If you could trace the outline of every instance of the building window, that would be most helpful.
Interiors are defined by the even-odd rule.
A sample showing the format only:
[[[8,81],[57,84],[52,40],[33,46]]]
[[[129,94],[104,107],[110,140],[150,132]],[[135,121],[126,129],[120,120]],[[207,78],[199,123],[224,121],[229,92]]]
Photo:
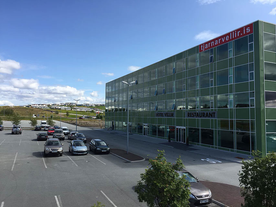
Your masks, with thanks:
[[[247,64],[245,65],[235,67],[235,83],[243,82],[248,81],[248,66]]]
[[[151,70],[151,77],[150,75],[151,79],[151,80],[155,80],[157,75],[156,73],[156,69],[152,69],[154,70]]]
[[[175,63],[173,62],[174,63],[170,63],[166,65],[166,69],[167,75],[172,75],[173,74],[173,70],[175,67]]]
[[[234,148],[233,133],[232,131],[228,131],[218,130],[218,146],[232,149]]]
[[[228,58],[228,43],[224,44],[220,46],[217,47],[217,60],[222,60]]]
[[[249,107],[249,94],[248,92],[246,93],[241,93],[235,94],[235,106],[236,108],[243,107]]]
[[[196,98],[195,97],[192,97],[187,99],[188,101],[188,107],[186,108],[191,109],[196,109],[197,104],[196,106],[197,103],[196,102]]]
[[[217,74],[217,86],[224,85],[228,84],[228,70],[220,70],[222,71],[218,71]]]
[[[197,81],[196,83],[196,77],[194,76],[195,77],[191,77],[187,79],[187,83],[188,85],[187,86],[188,90],[195,90],[196,89],[196,85]]]
[[[235,56],[243,54],[248,52],[248,36],[244,36],[246,37],[243,37],[239,39],[235,40]]]
[[[187,58],[188,63],[188,67],[187,65],[188,69],[191,69],[196,67],[196,54],[195,54],[193,55],[192,55]]]
[[[172,82],[170,82],[166,83],[166,92],[169,93],[174,93],[175,91],[175,85],[174,87],[175,83],[173,80]]]
[[[229,42],[228,45],[228,50],[229,48],[228,53],[229,58],[233,57],[233,42]]]
[[[204,51],[199,54],[200,56],[200,66],[204,65],[209,64],[210,55],[209,52],[210,54],[209,50],[205,51]]]
[[[276,46],[275,48],[276,42],[276,35],[264,33],[264,50],[275,52],[276,52]]]
[[[176,81],[176,92],[180,92],[184,90],[183,87],[183,85],[184,79],[183,79]]]
[[[265,94],[265,104],[266,108],[276,108],[276,92],[272,92],[266,91]]]
[[[210,79],[209,74],[210,73],[206,74],[200,75],[200,88],[208,88],[209,86]]]
[[[185,59],[180,59],[182,60],[177,61],[175,65],[176,74],[177,73],[185,70]]]
[[[265,62],[265,79],[268,80],[276,81],[276,65],[275,63],[271,63]]]
[[[199,129],[197,128],[189,128],[188,133],[189,133],[188,137],[189,141],[197,143],[199,143]]]
[[[174,110],[174,107],[172,106],[175,106],[175,100],[173,99],[171,100],[167,100],[166,103],[166,110]]]
[[[176,99],[176,109],[178,110],[182,110],[186,108],[185,99]]]
[[[157,77],[160,78],[164,77],[166,75],[165,66],[163,66],[157,69]]]
[[[233,108],[233,94],[229,94],[229,108]]]
[[[217,107],[220,108],[228,108],[228,95],[222,94],[224,95],[217,95]]]
[[[213,130],[207,129],[201,129],[201,143],[211,145],[213,145],[214,140],[213,136],[214,138],[213,134]]]
[[[158,111],[166,110],[165,109],[165,101],[164,100],[162,101],[158,101],[157,103]]]
[[[210,107],[210,96],[203,96],[201,97],[200,98],[200,108],[203,109],[209,109]]]
[[[255,107],[254,100],[255,102],[255,97],[254,92],[250,92],[250,107]]]

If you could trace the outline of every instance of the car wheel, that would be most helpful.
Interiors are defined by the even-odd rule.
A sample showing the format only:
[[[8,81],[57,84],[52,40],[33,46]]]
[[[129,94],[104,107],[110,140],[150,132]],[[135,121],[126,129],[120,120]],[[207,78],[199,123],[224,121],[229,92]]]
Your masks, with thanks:
[[[60,157],[61,156],[64,154],[60,153]]]

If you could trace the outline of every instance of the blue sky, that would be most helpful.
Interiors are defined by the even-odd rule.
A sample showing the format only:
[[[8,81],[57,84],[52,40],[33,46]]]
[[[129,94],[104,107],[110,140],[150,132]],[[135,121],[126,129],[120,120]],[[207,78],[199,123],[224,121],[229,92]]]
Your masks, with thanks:
[[[55,103],[74,102],[74,99],[80,99],[79,103],[104,103],[105,95],[105,83],[151,64],[200,44],[213,38],[258,20],[266,21],[276,24],[276,0],[175,0],[171,1],[165,0],[47,0],[1,0],[0,13],[0,105],[20,105],[40,103]]]

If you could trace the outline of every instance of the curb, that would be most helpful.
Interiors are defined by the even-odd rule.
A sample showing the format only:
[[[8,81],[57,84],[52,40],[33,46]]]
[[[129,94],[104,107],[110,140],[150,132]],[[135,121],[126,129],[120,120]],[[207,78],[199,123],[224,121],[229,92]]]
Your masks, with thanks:
[[[142,160],[131,161],[118,155],[114,153],[110,152],[111,154],[119,158],[131,163],[137,162],[141,162],[146,160],[145,159],[144,157]]]
[[[212,202],[221,207],[230,207],[214,199],[212,199]]]

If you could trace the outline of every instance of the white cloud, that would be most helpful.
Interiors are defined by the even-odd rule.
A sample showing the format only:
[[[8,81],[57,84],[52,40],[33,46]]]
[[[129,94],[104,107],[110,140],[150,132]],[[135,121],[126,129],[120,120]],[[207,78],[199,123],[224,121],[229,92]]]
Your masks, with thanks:
[[[30,89],[38,89],[39,84],[37,80],[31,79],[11,79],[11,83],[15,88]]]
[[[14,104],[12,102],[4,100],[1,100],[0,102],[0,106],[14,106]]]
[[[84,92],[85,91],[79,90],[78,90],[75,88],[68,86],[46,86],[44,87],[40,87],[39,90],[41,93],[50,94],[56,94],[63,95],[68,96],[66,95],[73,96],[83,96]]]
[[[82,79],[77,79],[77,81],[82,82],[84,80]]]
[[[256,4],[257,3],[268,4],[272,4],[276,2],[276,0],[251,0],[252,3]]]
[[[142,67],[136,66],[129,66],[128,69],[129,71],[133,72],[140,69]]]
[[[98,92],[96,91],[94,91],[89,94],[93,97],[98,97]]]
[[[217,2],[221,0],[198,0],[201,5],[208,4],[216,3]]]
[[[9,59],[5,61],[1,61],[0,59],[0,73],[8,74],[12,74],[13,70],[16,69],[20,69],[21,65],[20,67],[20,63],[13,60],[9,60]]]
[[[100,85],[104,84],[100,81],[96,83],[98,84],[96,85]]]
[[[204,31],[196,35],[195,38],[196,40],[205,41],[212,39],[220,35],[217,33],[212,32],[208,30],[209,31]]]
[[[272,10],[269,14],[274,15],[276,15],[276,7],[273,9]]]
[[[20,90],[17,88],[12,87],[14,86],[5,85],[0,85],[0,91],[5,92],[17,92]]]
[[[108,76],[114,76],[114,73],[102,73],[103,75]]]

